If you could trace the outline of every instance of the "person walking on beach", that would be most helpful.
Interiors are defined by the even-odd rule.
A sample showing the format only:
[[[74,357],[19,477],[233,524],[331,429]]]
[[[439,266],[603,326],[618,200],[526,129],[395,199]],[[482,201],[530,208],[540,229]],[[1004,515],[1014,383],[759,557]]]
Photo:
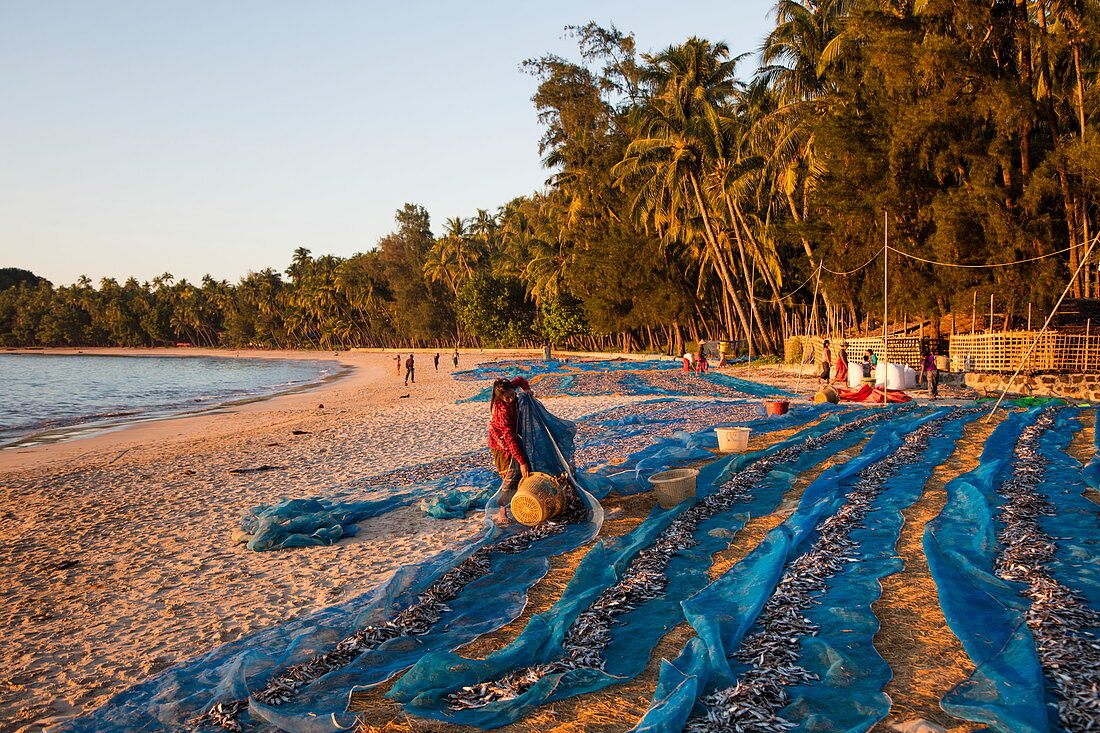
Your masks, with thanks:
[[[923,376],[925,380],[930,399],[934,400],[938,399],[938,370],[936,365],[935,356],[930,350],[924,350],[921,368]]]
[[[827,338],[823,343],[823,353],[821,363],[821,371],[820,378],[827,384],[829,383],[832,364],[832,354],[830,346],[830,342]]]
[[[453,369],[457,369],[459,362],[459,354],[457,348],[456,348],[453,354],[452,360],[453,362]]]
[[[511,380],[499,379],[494,381],[490,407],[490,418],[488,436],[488,445],[492,452],[496,469],[502,480],[499,496],[499,511],[493,518],[499,525],[506,526],[512,524],[507,515],[507,509],[521,480],[530,476],[530,464],[518,434],[517,421],[516,389],[522,389],[530,395],[530,385],[522,376]]]
[[[440,358],[440,355],[437,351],[434,356],[434,365],[435,371],[438,371],[439,362]]]
[[[406,371],[405,376],[405,385],[407,386],[410,382],[415,383],[415,366],[414,355],[410,353],[409,357],[405,360],[405,367]]]

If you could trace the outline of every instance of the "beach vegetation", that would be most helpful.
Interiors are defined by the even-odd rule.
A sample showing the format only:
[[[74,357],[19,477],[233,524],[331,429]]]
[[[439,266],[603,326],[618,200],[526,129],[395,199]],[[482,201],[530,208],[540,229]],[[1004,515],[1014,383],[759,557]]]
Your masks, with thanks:
[[[1000,326],[1023,326],[1029,309],[1044,313],[1067,281],[1074,297],[1100,297],[1100,269],[1090,244],[1100,231],[1100,90],[1100,8],[1093,2],[938,0],[777,0],[773,27],[757,49],[732,49],[719,40],[694,36],[650,53],[640,53],[630,33],[592,23],[566,28],[577,43],[577,57],[535,56],[521,66],[539,82],[531,102],[544,131],[538,145],[548,174],[545,188],[447,220],[435,236],[427,209],[410,202],[395,213],[395,229],[368,251],[344,258],[297,249],[284,273],[262,268],[233,283],[206,278],[198,285],[166,275],[149,282],[102,280],[55,287],[13,267],[0,270],[0,343],[8,345],[161,345],[184,341],[198,345],[330,348],[345,346],[539,345],[544,341],[591,350],[683,352],[685,343],[711,339],[746,340],[751,355],[778,354],[791,335],[881,328],[884,266],[891,276],[890,320],[924,322],[937,334],[948,316],[996,299]]]

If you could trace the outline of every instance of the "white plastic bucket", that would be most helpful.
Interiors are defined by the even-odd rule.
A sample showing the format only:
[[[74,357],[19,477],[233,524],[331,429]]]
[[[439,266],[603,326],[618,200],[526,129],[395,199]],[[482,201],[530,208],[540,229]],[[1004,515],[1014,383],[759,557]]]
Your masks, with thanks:
[[[728,428],[714,428],[718,439],[719,451],[724,452],[743,452],[747,450],[749,436],[752,429],[745,427],[732,427]]]
[[[863,365],[859,362],[848,362],[848,386],[851,388],[856,389],[860,388],[864,377]]]

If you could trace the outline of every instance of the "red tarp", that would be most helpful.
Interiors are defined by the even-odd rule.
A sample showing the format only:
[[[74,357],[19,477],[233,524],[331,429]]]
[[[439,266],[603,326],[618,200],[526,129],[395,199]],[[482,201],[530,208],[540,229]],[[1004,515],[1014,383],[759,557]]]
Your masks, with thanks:
[[[880,403],[884,402],[882,387],[872,387],[868,385],[863,385],[858,389],[836,389],[840,400],[859,402]],[[911,397],[902,392],[890,389],[886,394],[886,400],[891,403],[901,403],[911,401]]]

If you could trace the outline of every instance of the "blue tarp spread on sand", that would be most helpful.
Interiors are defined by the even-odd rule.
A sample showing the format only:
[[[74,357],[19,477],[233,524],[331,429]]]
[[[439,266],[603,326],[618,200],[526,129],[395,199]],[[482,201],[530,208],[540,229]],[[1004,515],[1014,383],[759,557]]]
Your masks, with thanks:
[[[77,733],[135,730],[185,729],[188,720],[218,702],[244,698],[288,667],[306,661],[366,625],[380,625],[413,602],[429,584],[481,547],[501,539],[501,530],[490,525],[481,540],[445,550],[426,562],[397,571],[386,583],[366,595],[217,648],[207,654],[171,668],[115,696],[106,705],[63,726],[60,730]],[[586,492],[581,492],[590,510],[590,520],[538,542],[520,554],[496,555],[491,557],[492,572],[465,587],[427,634],[393,639],[358,657],[352,665],[315,680],[289,703],[272,709],[253,702],[241,719],[247,730],[270,730],[273,724],[292,733],[344,730],[354,724],[354,717],[344,713],[351,690],[380,683],[428,652],[453,649],[512,620],[523,611],[527,590],[547,572],[550,557],[575,548],[594,537],[603,521],[602,507]],[[559,473],[562,455],[568,460],[572,453],[573,424],[550,416],[537,401],[526,399],[521,431],[534,467]],[[524,431],[540,433],[547,437],[528,436]],[[517,526],[504,531],[522,531]]]
[[[622,538],[598,543],[583,559],[562,596],[550,611],[534,617],[514,643],[482,660],[469,660],[454,654],[425,655],[388,693],[414,715],[490,729],[515,721],[539,705],[620,682],[638,675],[647,665],[652,649],[664,634],[684,618],[679,602],[708,583],[709,557],[724,546],[750,517],[772,513],[799,473],[837,451],[849,448],[864,437],[858,430],[814,451],[809,451],[769,474],[768,479],[755,487],[752,499],[702,522],[694,533],[700,544],[675,553],[668,567],[668,585],[665,594],[622,616],[613,627],[613,639],[607,650],[605,671],[583,670],[547,676],[517,698],[499,701],[474,710],[450,710],[440,698],[463,686],[494,680],[515,669],[548,662],[560,655],[562,642],[571,622],[606,588],[615,583],[638,552],[687,507],[687,503],[666,512],[658,507],[642,525]],[[761,452],[727,457],[704,468],[698,479],[699,492],[705,495],[751,462],[867,414],[862,412],[835,415]]]
[[[851,539],[858,541],[859,562],[851,564],[829,580],[820,604],[803,613],[821,627],[817,636],[802,639],[802,666],[821,677],[821,681],[787,688],[792,702],[778,714],[797,724],[796,730],[865,730],[889,711],[889,702],[880,690],[890,676],[889,668],[873,648],[872,639],[878,625],[870,606],[880,593],[879,578],[901,567],[893,551],[901,525],[901,510],[918,497],[932,469],[949,454],[962,431],[961,423],[951,422],[940,436],[933,438],[920,462],[891,477],[888,489],[877,497],[863,527],[852,532]],[[789,562],[806,551],[816,538],[816,524],[839,509],[861,470],[895,452],[907,434],[924,422],[946,413],[940,409],[926,415],[909,415],[880,427],[858,457],[828,469],[805,490],[793,515],[772,531],[754,551],[709,587],[684,602],[685,615],[698,634],[675,660],[663,664],[651,707],[635,730],[648,732],[680,730],[703,696],[735,684],[745,666],[729,657],[746,637]]]

